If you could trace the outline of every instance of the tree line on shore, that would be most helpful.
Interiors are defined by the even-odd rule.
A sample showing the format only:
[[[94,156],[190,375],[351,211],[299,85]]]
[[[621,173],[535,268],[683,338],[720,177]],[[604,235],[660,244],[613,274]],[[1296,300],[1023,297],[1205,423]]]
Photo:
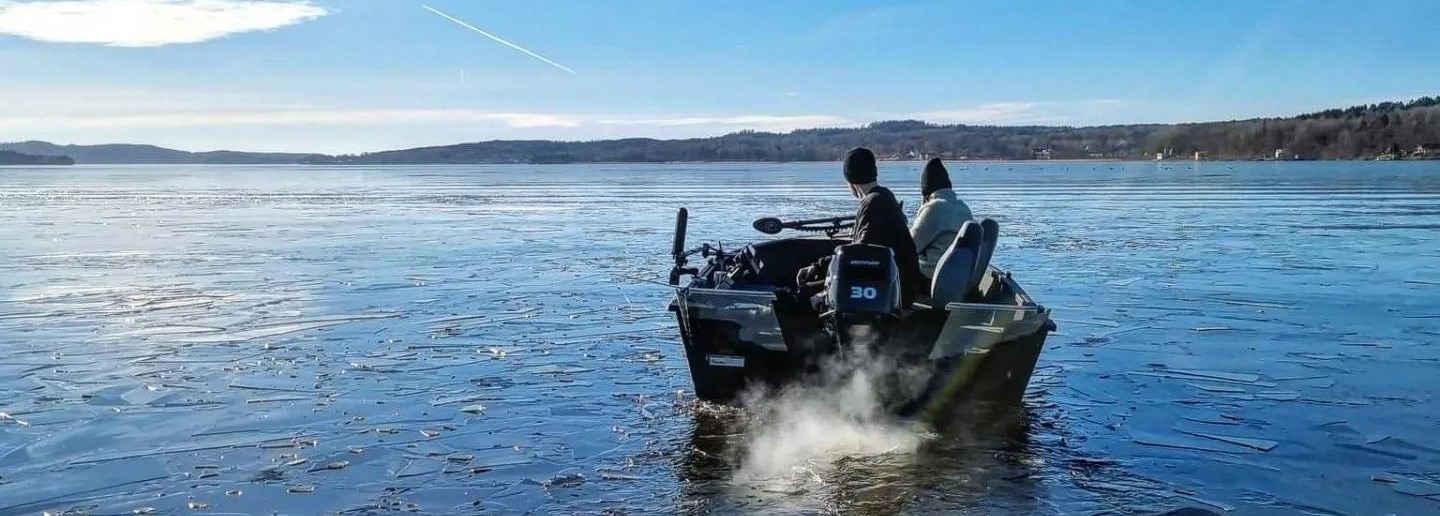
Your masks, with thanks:
[[[863,144],[887,159],[918,159],[922,158],[1023,160],[1032,159],[1152,159],[1156,156],[1236,160],[1273,159],[1357,159],[1431,157],[1440,143],[1440,98],[1426,97],[1403,103],[1387,102],[1318,112],[1293,117],[1182,124],[1140,124],[1084,127],[943,125],[911,120],[877,122],[858,128],[820,128],[781,133],[744,131],[717,137],[669,140],[639,138],[581,142],[531,141],[491,141],[327,158],[326,162],[370,164],[767,161],[835,161],[849,149]]]
[[[42,165],[48,166],[57,165],[74,165],[75,161],[71,158],[67,156],[39,155],[26,154],[8,150],[0,150],[0,165],[23,165],[27,166]]]
[[[1440,157],[1440,97],[1425,97],[1406,102],[1386,102],[1328,110],[1291,117],[1180,124],[1137,124],[1081,127],[950,125],[911,120],[875,122],[862,127],[802,129],[786,133],[743,131],[715,137],[667,140],[640,138],[588,141],[500,140],[349,155],[336,155],[215,151],[195,153],[144,145],[61,146],[43,142],[0,143],[0,150],[42,155],[69,156],[82,163],[319,164],[429,164],[748,161],[837,161],[849,148],[866,145],[886,160],[938,157],[952,160],[1113,159],[1197,158],[1223,160],[1285,159],[1422,159]]]

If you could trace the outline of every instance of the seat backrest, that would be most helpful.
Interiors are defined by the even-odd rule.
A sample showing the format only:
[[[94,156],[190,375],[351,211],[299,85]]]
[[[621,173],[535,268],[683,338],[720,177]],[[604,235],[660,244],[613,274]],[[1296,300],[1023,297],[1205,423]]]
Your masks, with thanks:
[[[987,272],[998,241],[998,222],[988,217],[980,221],[980,225],[983,231],[982,236],[982,242],[978,252],[974,273],[966,289],[967,294],[976,292]]]
[[[941,258],[936,268],[931,287],[931,295],[933,306],[940,308],[951,302],[962,302],[968,293],[969,282],[974,275],[975,268],[984,238],[984,228],[974,221],[966,221],[961,227],[954,241]]]

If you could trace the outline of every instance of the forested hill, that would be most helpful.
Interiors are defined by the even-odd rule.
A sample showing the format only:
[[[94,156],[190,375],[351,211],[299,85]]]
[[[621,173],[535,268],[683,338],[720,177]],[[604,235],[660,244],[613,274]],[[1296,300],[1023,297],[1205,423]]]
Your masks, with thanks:
[[[870,147],[883,159],[916,159],[927,156],[951,158],[992,159],[1033,159],[1041,148],[1053,148],[1052,157],[1139,157],[1138,148],[1162,126],[1141,125],[1085,128],[1030,126],[990,126],[936,125],[918,121],[885,121],[858,128],[808,129],[788,133],[740,132],[717,137],[676,140],[629,139],[576,142],[532,141],[492,141],[339,157],[338,162],[402,164],[407,163],[515,163],[757,161],[830,161],[840,159],[848,149],[858,146]]]
[[[77,163],[88,164],[292,164],[303,163],[313,160],[328,160],[333,158],[318,154],[260,153],[228,151],[190,152],[149,145],[121,144],[86,145],[58,145],[41,141],[26,141],[22,142],[0,142],[0,151],[10,151],[28,154],[71,156]]]
[[[66,156],[38,155],[24,154],[12,151],[0,150],[0,165],[71,165],[76,164],[74,160]]]
[[[1143,152],[1148,155],[1169,149],[1184,157],[1199,150],[1216,159],[1251,159],[1276,157],[1275,151],[1283,149],[1283,154],[1293,159],[1420,159],[1440,157],[1440,97],[1426,97],[1408,102],[1389,102],[1322,111],[1289,118],[1254,119],[1239,121],[1174,125],[1160,128],[1148,138]]]
[[[1436,157],[1440,148],[1440,98],[1427,97],[1408,102],[1389,102],[1329,110],[1292,117],[1181,124],[1148,124],[1083,127],[942,125],[916,121],[884,121],[857,128],[825,128],[776,133],[747,131],[709,138],[662,140],[640,138],[583,142],[529,141],[492,141],[341,156],[217,151],[195,153],[144,145],[61,146],[43,142],[0,143],[0,149],[30,154],[69,155],[80,163],[321,164],[412,164],[739,161],[837,161],[850,147],[868,146],[884,159],[916,159],[926,157],[954,159],[1116,159],[1193,158],[1198,151],[1204,159],[1403,159]]]
[[[863,144],[889,160],[934,157],[954,159],[1154,159],[1158,154],[1189,159],[1200,151],[1206,159],[1275,159],[1277,155],[1283,159],[1355,159],[1429,157],[1440,145],[1440,98],[1428,97],[1405,103],[1391,102],[1332,110],[1286,118],[1270,118],[1208,123],[1124,125],[1085,127],[939,125],[916,121],[882,121],[859,128],[806,129],[787,133],[741,132],[718,137],[677,140],[629,139],[582,142],[526,141],[493,141],[336,157],[334,162],[373,164],[633,162],[711,161],[826,161],[839,159],[847,149]]]

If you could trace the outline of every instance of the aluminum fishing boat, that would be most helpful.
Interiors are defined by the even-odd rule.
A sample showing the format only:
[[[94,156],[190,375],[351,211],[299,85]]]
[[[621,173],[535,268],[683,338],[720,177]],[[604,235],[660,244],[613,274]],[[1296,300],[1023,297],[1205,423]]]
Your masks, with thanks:
[[[1000,229],[993,220],[967,222],[937,268],[934,280],[910,307],[902,307],[896,266],[889,248],[850,243],[853,216],[785,222],[775,218],[756,219],[753,227],[771,236],[787,230],[803,234],[753,243],[732,251],[708,244],[685,250],[688,213],[683,207],[678,211],[672,253],[675,262],[669,277],[676,294],[669,307],[676,315],[697,398],[722,403],[738,402],[745,389],[782,387],[815,373],[825,359],[861,346],[922,376],[913,388],[894,388],[884,395],[887,407],[901,414],[941,419],[968,401],[1019,404],[1048,334],[1056,329],[1047,309],[1030,298],[1010,274],[990,264]],[[816,295],[795,284],[798,270],[827,256],[831,257],[824,286]],[[688,260],[698,255],[705,263],[691,267]]]

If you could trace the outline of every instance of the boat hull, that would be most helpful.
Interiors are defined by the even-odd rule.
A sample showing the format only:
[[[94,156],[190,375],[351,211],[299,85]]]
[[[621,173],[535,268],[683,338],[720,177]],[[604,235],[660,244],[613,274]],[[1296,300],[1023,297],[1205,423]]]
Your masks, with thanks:
[[[878,347],[898,363],[927,372],[924,387],[885,403],[900,413],[922,414],[931,419],[944,417],[952,406],[970,401],[1004,404],[1020,403],[1048,335],[1054,327],[1043,308],[1032,304],[1008,305],[954,304],[944,308],[924,307],[908,314],[899,322],[896,334]],[[679,292],[670,309],[676,313],[696,396],[703,400],[724,403],[742,402],[746,392],[779,388],[812,375],[836,351],[833,340],[823,331],[814,314],[797,309],[767,293],[688,290]],[[997,281],[1009,281],[1008,276],[997,276]]]

